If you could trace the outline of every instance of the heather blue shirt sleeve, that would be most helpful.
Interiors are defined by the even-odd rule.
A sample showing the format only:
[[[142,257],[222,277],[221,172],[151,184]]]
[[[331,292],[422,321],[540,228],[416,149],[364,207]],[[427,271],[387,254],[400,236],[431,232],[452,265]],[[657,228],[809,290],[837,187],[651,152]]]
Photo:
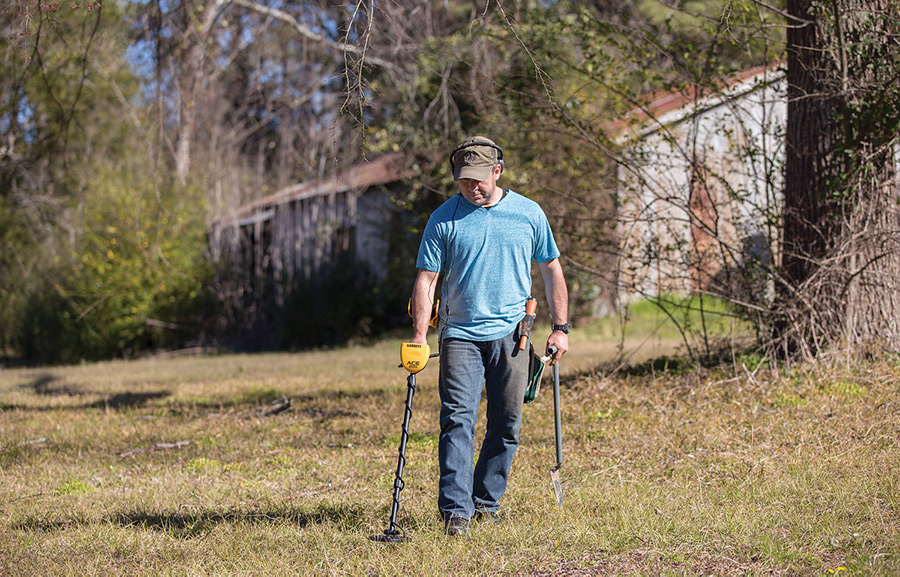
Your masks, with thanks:
[[[421,240],[417,258],[416,267],[433,272],[440,272],[444,269],[446,242],[441,233],[436,211],[429,219],[427,223]]]
[[[538,206],[537,211],[538,211],[535,235],[535,248],[534,259],[539,263],[548,262],[559,257],[560,253],[554,239],[548,220],[542,210]]]

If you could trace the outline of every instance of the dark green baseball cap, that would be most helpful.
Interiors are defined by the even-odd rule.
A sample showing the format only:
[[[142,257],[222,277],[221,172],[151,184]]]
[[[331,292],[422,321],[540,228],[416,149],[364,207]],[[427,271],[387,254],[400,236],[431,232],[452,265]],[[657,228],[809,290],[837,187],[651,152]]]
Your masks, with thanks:
[[[502,164],[503,154],[501,149],[491,140],[481,136],[473,136],[463,140],[451,154],[450,159],[454,180],[467,179],[475,180],[480,182],[488,179],[491,173],[498,164]]]

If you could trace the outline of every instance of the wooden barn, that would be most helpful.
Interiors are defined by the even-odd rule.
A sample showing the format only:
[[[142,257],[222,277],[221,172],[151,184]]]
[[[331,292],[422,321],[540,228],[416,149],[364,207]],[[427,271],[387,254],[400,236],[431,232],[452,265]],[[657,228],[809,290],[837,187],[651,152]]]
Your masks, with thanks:
[[[415,212],[398,208],[396,200],[408,188],[405,180],[419,172],[394,153],[361,163],[331,179],[294,185],[240,207],[236,212],[212,224],[209,239],[217,314],[221,324],[216,330],[230,346],[243,350],[266,350],[330,344],[344,339],[349,334],[374,330],[373,323],[384,322],[390,311],[406,308],[394,302],[414,278],[415,246],[407,231],[416,229]]]

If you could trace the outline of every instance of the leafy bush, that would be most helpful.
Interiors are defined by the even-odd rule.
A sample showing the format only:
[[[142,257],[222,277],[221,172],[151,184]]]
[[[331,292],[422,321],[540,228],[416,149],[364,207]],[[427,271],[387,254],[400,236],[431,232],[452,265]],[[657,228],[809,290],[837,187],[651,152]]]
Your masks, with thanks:
[[[201,334],[207,300],[206,283],[209,273],[204,254],[205,228],[195,202],[190,201],[195,191],[172,188],[154,190],[153,183],[136,181],[120,173],[101,178],[82,206],[81,233],[72,245],[70,254],[47,266],[46,275],[27,290],[23,323],[19,331],[19,349],[25,358],[44,363],[66,362],[128,356],[156,348],[179,347]]]

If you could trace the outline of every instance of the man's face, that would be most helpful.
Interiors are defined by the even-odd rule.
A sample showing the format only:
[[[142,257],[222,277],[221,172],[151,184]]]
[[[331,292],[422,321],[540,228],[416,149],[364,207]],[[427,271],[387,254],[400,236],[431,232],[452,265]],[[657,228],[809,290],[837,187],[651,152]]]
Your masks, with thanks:
[[[496,184],[501,172],[501,168],[498,163],[494,168],[487,180],[479,181],[472,179],[461,179],[457,181],[460,192],[465,199],[479,206],[488,207],[492,206],[498,202],[502,196],[502,190]]]

